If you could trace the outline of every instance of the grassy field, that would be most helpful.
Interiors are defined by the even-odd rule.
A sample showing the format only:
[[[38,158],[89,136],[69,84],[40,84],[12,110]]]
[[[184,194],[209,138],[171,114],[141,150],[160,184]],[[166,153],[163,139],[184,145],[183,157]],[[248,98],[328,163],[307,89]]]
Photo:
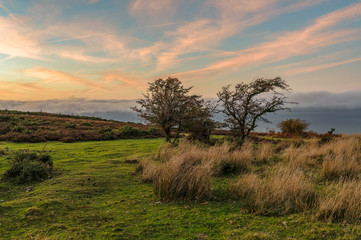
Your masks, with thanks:
[[[16,143],[0,142],[0,148],[15,151],[21,149],[27,149],[38,152],[44,148],[53,157],[55,174],[53,178],[40,183],[32,184],[13,185],[5,181],[0,182],[0,239],[176,239],[332,239],[361,239],[361,227],[357,224],[343,222],[335,223],[320,221],[310,212],[280,216],[263,216],[254,214],[240,201],[220,201],[214,200],[197,202],[187,201],[172,203],[162,203],[154,193],[152,184],[142,183],[134,173],[137,164],[124,162],[126,160],[139,159],[153,154],[164,139],[136,139],[132,140],[122,140],[91,142],[63,143],[58,142],[40,143]],[[232,176],[214,178],[212,188],[223,188]],[[9,165],[9,154],[0,158],[0,174],[4,173]]]

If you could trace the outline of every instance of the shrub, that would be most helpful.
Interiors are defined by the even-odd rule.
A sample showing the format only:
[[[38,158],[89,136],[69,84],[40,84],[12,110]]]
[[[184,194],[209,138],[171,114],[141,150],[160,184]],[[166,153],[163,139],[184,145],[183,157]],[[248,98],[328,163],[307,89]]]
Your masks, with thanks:
[[[100,128],[98,132],[99,132],[100,135],[101,133],[101,139],[104,140],[109,140],[113,139],[113,133],[114,135],[112,128],[110,127],[103,127],[105,128]]]
[[[281,122],[277,125],[281,130],[284,133],[294,135],[302,135],[309,125],[311,123],[309,123],[304,120],[298,119],[294,119],[290,118],[292,119],[288,119]]]
[[[65,128],[71,129],[75,129],[76,128],[76,124],[73,122],[68,122],[65,124]]]
[[[309,209],[314,205],[316,198],[315,190],[311,183],[304,175],[302,171],[288,168],[282,168],[264,179],[259,178],[257,175],[253,174],[246,175],[242,177],[236,182],[229,185],[227,189],[228,194],[227,195],[236,199],[243,200],[247,200],[249,207],[257,213],[264,215],[280,215],[295,212],[301,212]]]
[[[344,220],[352,222],[359,221],[361,220],[361,183],[355,180],[351,181],[341,180],[335,184],[329,185],[325,192],[326,194],[320,199],[319,208],[317,215],[319,219],[329,221],[339,221]]]
[[[89,122],[81,122],[80,125],[82,126],[89,127],[93,125]]]
[[[149,127],[147,131],[149,132],[147,133],[153,136],[159,136],[159,137],[163,136],[163,133],[161,129],[159,128],[153,127]]]
[[[13,132],[26,133],[28,131],[26,127],[24,125],[20,124],[19,124],[14,127],[12,129]]]
[[[53,163],[49,155],[42,154],[38,154],[30,152],[19,151],[14,154],[11,164],[9,169],[7,169],[4,175],[5,178],[12,179],[19,183],[26,182],[30,182],[43,180],[47,178],[51,177],[53,167]]]
[[[130,138],[134,138],[139,137],[144,135],[144,132],[141,130],[137,128],[132,127],[132,126],[127,125],[125,126],[124,126],[119,129],[120,131],[120,135],[123,137]]]

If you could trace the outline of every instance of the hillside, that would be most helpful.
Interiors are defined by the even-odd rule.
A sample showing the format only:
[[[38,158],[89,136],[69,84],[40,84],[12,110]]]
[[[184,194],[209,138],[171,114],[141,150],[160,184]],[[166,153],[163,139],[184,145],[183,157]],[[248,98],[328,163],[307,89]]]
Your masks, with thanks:
[[[57,141],[69,142],[80,141],[103,140],[107,140],[127,138],[145,138],[161,136],[160,132],[156,129],[149,126],[138,123],[112,121],[94,117],[58,114],[38,112],[25,112],[6,110],[0,110],[0,140],[4,141],[23,142],[34,142]]]

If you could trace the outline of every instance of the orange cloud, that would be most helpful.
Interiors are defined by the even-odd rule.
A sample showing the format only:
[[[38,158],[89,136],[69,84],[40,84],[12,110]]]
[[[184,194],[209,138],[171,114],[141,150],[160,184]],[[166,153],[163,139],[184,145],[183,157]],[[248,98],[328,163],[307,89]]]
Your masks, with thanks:
[[[74,76],[69,74],[68,73],[55,70],[46,68],[39,67],[37,68],[33,68],[25,70],[24,72],[26,75],[40,79],[45,83],[50,83],[55,82],[62,83],[66,82],[74,84],[80,85],[87,88],[104,89],[104,87],[103,87],[98,84],[94,83],[94,81],[89,80],[85,78],[79,77]]]

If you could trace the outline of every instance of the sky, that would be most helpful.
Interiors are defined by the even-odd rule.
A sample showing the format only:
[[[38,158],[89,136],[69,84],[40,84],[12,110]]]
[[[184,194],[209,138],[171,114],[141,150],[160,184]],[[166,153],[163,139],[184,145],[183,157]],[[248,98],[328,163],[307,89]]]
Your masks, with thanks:
[[[0,0],[0,100],[25,101],[38,101],[60,99],[139,99],[147,88],[147,82],[170,76],[177,77],[187,86],[194,86],[192,92],[207,97],[216,97],[216,93],[225,85],[251,81],[259,77],[270,78],[280,76],[288,83],[295,93],[307,100],[307,94],[321,93],[341,96],[359,95],[361,89],[361,1],[341,0],[196,0],[189,1],[169,0]]]

